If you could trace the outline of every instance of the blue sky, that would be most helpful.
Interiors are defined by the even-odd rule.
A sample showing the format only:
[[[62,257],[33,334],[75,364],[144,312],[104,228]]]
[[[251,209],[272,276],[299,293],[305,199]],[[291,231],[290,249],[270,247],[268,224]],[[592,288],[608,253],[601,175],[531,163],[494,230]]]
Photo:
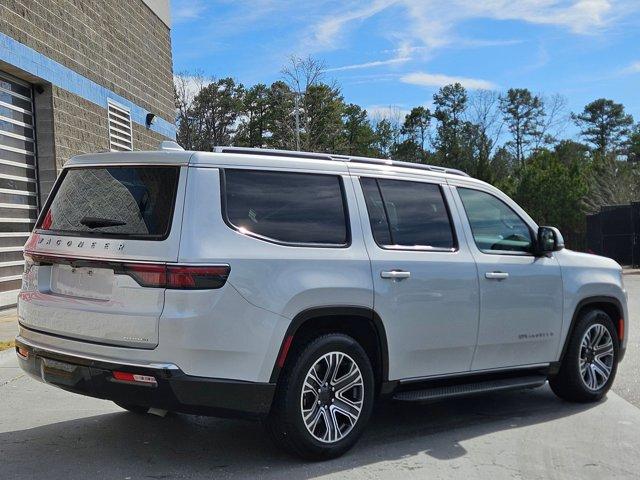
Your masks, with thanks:
[[[280,70],[291,55],[303,56],[311,55],[325,62],[328,70],[326,76],[339,82],[346,101],[364,106],[373,116],[383,115],[390,105],[405,110],[417,105],[430,105],[433,93],[443,84],[459,81],[469,89],[485,88],[503,91],[510,87],[525,87],[544,95],[560,94],[566,97],[568,111],[579,111],[587,102],[603,96],[624,103],[636,121],[640,120],[640,0],[341,0],[172,0],[174,68],[176,73],[199,71],[208,76],[221,77],[230,76],[246,85],[273,82],[281,77]]]

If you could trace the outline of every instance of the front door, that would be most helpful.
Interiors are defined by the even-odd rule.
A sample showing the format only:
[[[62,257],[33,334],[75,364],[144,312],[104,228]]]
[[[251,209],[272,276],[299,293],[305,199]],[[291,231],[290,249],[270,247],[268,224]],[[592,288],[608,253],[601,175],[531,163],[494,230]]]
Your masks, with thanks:
[[[479,307],[478,286],[475,262],[467,248],[459,248],[455,232],[460,226],[458,217],[450,215],[447,203],[451,202],[451,192],[446,184],[396,179],[378,179],[361,177],[360,182],[367,209],[363,214],[366,244],[371,259],[374,288],[374,308],[383,321],[387,336],[389,356],[389,379],[403,379],[469,371],[475,346],[478,324]]]
[[[460,210],[466,214],[465,228],[469,237],[474,240],[469,242],[478,267],[481,311],[477,346],[472,365],[472,370],[480,370],[554,362],[558,349],[562,324],[563,290],[560,268],[556,258],[551,254],[539,257],[532,255],[533,237],[532,228],[507,203],[488,192],[458,186],[457,191],[461,204]]]

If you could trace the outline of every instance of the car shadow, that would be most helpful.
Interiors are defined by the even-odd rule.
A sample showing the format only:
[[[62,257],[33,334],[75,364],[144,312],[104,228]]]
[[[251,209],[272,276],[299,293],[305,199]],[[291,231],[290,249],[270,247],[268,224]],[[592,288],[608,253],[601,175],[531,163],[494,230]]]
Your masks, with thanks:
[[[160,418],[150,415],[136,415],[124,411],[93,416],[17,431],[0,433],[0,478],[86,479],[90,478],[151,479],[192,478],[280,478],[301,479],[339,473],[384,461],[401,459],[420,454],[427,455],[435,461],[455,459],[467,455],[464,441],[496,432],[547,422],[579,413],[595,406],[566,403],[556,398],[548,387],[539,389],[448,400],[430,404],[385,403],[377,406],[368,429],[356,447],[342,458],[320,463],[309,463],[288,456],[273,447],[260,423],[173,414]]]

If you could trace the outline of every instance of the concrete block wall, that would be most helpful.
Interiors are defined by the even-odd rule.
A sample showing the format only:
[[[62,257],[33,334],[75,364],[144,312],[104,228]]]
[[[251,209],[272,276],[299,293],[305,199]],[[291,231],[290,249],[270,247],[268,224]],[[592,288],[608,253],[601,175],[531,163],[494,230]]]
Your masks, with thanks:
[[[1,0],[0,5],[0,31],[42,54],[171,122],[174,116],[171,45],[169,28],[149,8],[142,0]]]
[[[109,150],[107,99],[112,99],[132,109],[133,149],[156,149],[161,141],[173,137],[174,112],[170,31],[168,26],[154,14],[143,0],[0,0],[0,69],[40,86],[34,97],[38,154],[38,163],[41,197],[46,198],[60,166],[74,155]],[[151,131],[143,125],[147,111],[156,114],[159,120]]]

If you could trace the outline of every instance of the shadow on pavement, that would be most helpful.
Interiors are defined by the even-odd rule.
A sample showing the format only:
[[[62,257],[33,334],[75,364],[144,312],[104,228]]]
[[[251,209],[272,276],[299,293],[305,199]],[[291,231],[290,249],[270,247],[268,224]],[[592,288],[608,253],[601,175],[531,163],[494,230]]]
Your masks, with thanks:
[[[126,412],[98,415],[14,432],[0,433],[0,477],[7,478],[85,479],[90,478],[148,478],[159,479],[182,478],[278,478],[299,479],[340,472],[389,460],[408,458],[419,454],[434,462],[462,457],[468,453],[462,445],[465,440],[495,432],[547,422],[584,411],[593,406],[571,404],[560,401],[545,387],[538,390],[497,394],[425,404],[388,403],[378,406],[369,427],[357,446],[343,458],[323,463],[306,463],[282,454],[272,445],[260,424],[249,422],[182,415],[170,415],[163,419],[149,415],[140,416]]]

